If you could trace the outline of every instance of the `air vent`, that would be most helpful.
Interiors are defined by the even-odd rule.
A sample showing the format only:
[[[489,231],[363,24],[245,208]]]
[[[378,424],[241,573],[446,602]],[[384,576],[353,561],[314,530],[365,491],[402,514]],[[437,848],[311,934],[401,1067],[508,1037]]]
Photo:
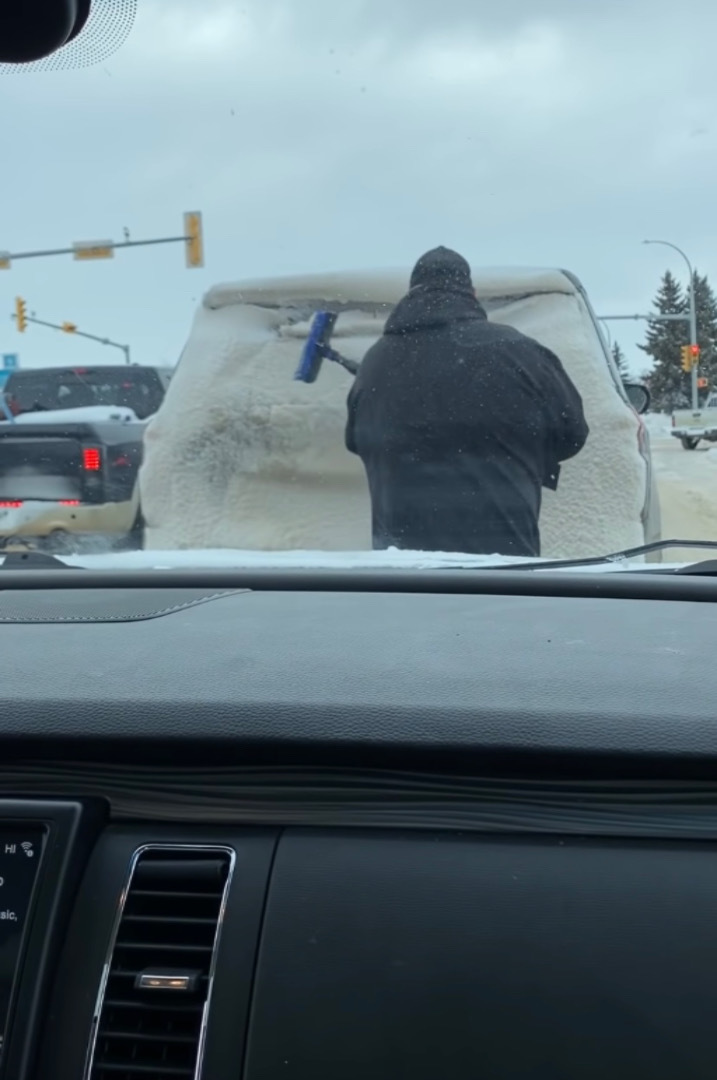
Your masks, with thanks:
[[[195,1080],[199,1075],[218,938],[235,855],[228,849],[178,847],[158,848],[143,848],[134,859],[98,1001],[93,1040],[87,1073],[90,1080]]]

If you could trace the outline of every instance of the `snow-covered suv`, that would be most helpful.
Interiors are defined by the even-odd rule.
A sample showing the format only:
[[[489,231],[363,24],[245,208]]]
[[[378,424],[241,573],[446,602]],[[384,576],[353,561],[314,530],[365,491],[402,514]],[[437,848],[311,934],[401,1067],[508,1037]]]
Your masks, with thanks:
[[[318,309],[340,312],[333,339],[337,351],[358,362],[381,332],[388,313],[407,289],[408,272],[339,273],[215,286],[205,295],[162,407],[147,429],[140,487],[147,546],[157,548],[204,548],[361,550],[370,548],[370,505],[362,464],[345,450],[343,437],[351,375],[337,365],[326,362],[317,381],[309,385],[293,379],[312,316]],[[549,346],[559,356],[582,396],[591,433],[584,451],[564,465],[558,492],[544,492],[541,526],[543,556],[564,558],[579,557],[639,545],[659,538],[660,518],[647,431],[629,400],[582,285],[570,272],[547,269],[473,269],[476,292],[491,319],[513,325]]]

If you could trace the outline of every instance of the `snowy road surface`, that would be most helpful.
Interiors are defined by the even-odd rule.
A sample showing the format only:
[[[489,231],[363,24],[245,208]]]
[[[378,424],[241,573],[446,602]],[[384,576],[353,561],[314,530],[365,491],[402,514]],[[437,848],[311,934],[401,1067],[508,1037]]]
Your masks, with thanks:
[[[663,538],[717,540],[717,443],[700,443],[696,451],[685,451],[678,440],[669,435],[669,418],[649,417],[648,422],[650,433],[653,459],[660,496]],[[708,556],[692,549],[665,552],[664,561],[694,561]]]

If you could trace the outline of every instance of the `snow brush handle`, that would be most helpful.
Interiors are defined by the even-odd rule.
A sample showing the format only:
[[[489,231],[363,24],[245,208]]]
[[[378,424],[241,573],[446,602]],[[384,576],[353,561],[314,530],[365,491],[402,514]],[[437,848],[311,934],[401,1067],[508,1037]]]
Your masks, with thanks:
[[[340,365],[351,374],[355,376],[358,372],[360,364],[343,356],[331,348],[325,347],[324,352],[324,356],[328,359]]]

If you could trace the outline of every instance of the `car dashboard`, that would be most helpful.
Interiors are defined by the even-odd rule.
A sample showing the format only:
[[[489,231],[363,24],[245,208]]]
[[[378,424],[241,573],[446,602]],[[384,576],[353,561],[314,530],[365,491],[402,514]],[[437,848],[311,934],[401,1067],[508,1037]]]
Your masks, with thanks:
[[[0,1035],[0,1076],[20,1080],[303,1080],[427,1078],[712,1078],[717,1051],[713,1004],[717,987],[717,724],[713,703],[714,582],[670,576],[492,572],[373,576],[188,573],[121,577],[54,570],[0,572]]]

